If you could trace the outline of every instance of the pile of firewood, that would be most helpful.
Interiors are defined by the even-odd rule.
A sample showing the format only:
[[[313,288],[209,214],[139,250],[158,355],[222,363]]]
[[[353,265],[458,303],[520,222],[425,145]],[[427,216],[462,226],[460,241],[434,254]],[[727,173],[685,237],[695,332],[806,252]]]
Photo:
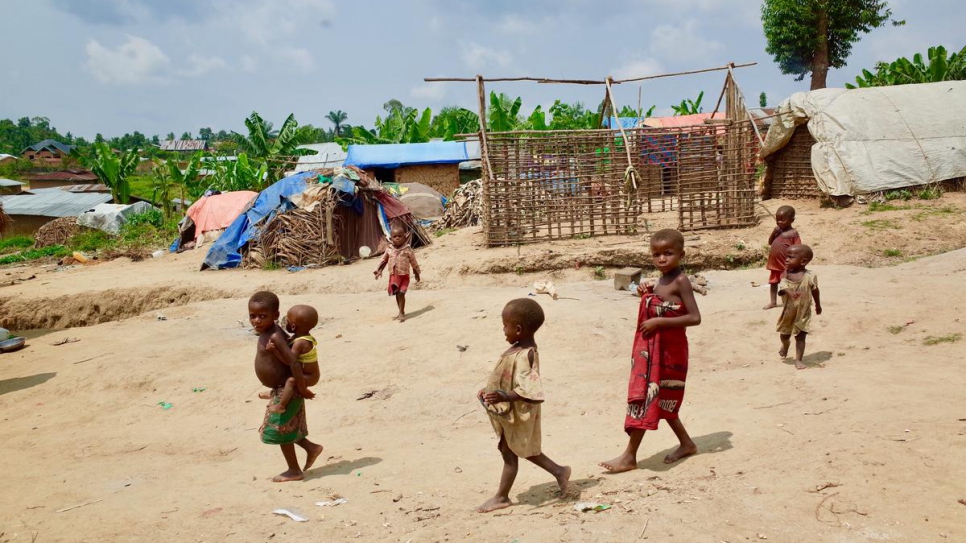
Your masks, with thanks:
[[[339,243],[337,218],[333,213],[336,196],[333,191],[325,191],[317,202],[305,209],[296,208],[278,215],[264,226],[260,236],[251,242],[246,265],[253,266],[262,266],[266,260],[289,266],[323,266],[340,263],[343,259],[338,250]]]
[[[40,248],[55,245],[64,245],[74,236],[86,228],[77,224],[77,217],[61,217],[45,224],[38,229],[35,235],[35,247]]]
[[[474,180],[463,185],[457,189],[447,203],[443,216],[432,224],[431,229],[437,231],[444,229],[460,228],[481,225],[483,216],[483,197],[481,180]]]

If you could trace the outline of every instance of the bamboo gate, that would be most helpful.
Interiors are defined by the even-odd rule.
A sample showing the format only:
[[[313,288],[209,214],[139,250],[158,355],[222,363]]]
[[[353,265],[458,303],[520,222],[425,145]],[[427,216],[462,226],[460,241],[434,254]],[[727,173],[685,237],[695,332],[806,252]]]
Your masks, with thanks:
[[[676,211],[680,230],[747,227],[757,223],[755,176],[761,137],[734,78],[733,69],[754,64],[730,65],[725,67],[623,80],[556,80],[536,78],[426,78],[427,82],[442,81],[477,82],[480,123],[479,137],[483,170],[483,223],[487,246],[502,246],[605,235],[636,233],[641,214]],[[485,81],[535,81],[539,83],[567,83],[605,86],[606,90],[601,120],[619,112],[612,90],[613,85],[656,78],[719,71],[728,71],[715,111],[724,103],[724,117],[698,125],[672,128],[608,128],[580,130],[488,132],[487,127]]]

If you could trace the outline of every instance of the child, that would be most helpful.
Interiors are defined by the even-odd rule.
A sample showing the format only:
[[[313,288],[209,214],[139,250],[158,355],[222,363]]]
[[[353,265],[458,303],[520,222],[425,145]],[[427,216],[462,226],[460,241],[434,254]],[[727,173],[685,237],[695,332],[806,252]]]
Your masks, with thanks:
[[[629,441],[623,455],[599,464],[612,474],[637,469],[637,452],[646,430],[657,430],[659,419],[666,419],[679,441],[679,447],[664,458],[664,464],[670,464],[696,453],[697,448],[679,419],[679,412],[683,399],[688,363],[688,344],[685,327],[700,325],[701,318],[689,279],[679,266],[685,254],[683,234],[675,230],[666,229],[654,233],[650,241],[653,262],[663,275],[655,284],[640,285],[639,291],[642,296],[632,354],[632,366],[628,388],[628,404],[624,427],[629,436]]]
[[[816,314],[821,316],[822,310],[820,300],[817,276],[805,268],[814,256],[810,246],[798,244],[789,247],[786,257],[786,265],[787,269],[778,289],[778,293],[783,297],[784,305],[777,327],[782,345],[779,354],[783,359],[787,356],[790,344],[790,336],[795,335],[796,343],[795,369],[804,369],[803,359],[806,337],[810,327],[811,310],[812,300],[814,300]]]
[[[506,341],[512,345],[503,355],[488,380],[486,388],[479,391],[477,397],[486,406],[491,423],[499,438],[498,448],[503,457],[504,465],[497,493],[476,510],[482,514],[511,506],[509,492],[517,474],[519,457],[523,457],[553,475],[560,489],[561,495],[565,495],[571,474],[571,467],[558,465],[541,452],[541,404],[544,398],[539,371],[539,360],[534,335],[544,321],[544,314],[538,302],[525,298],[510,301],[505,307],[502,314],[503,329]]]
[[[295,394],[283,413],[272,412],[272,405],[279,403],[285,382],[293,375],[290,367],[278,362],[269,347],[270,343],[285,344],[288,338],[276,322],[279,316],[279,299],[274,293],[260,290],[251,297],[248,304],[250,323],[259,335],[255,360],[255,373],[262,384],[272,389],[271,399],[259,432],[263,443],[279,445],[288,466],[287,470],[273,478],[273,482],[284,482],[304,479],[303,471],[310,468],[323,450],[322,446],[309,441],[306,437],[308,433],[303,398]],[[299,467],[294,446],[296,444],[306,450],[307,457],[304,467]]]
[[[286,331],[292,334],[291,346],[286,342],[276,343],[274,337],[267,346],[267,350],[271,351],[280,362],[291,368],[292,376],[286,380],[278,403],[269,407],[269,412],[281,414],[285,412],[289,403],[297,390],[304,399],[312,399],[315,395],[307,387],[317,385],[320,379],[320,372],[316,347],[318,341],[308,333],[318,324],[318,313],[313,307],[305,305],[296,305],[289,309],[286,316]],[[263,399],[271,399],[271,392],[258,395]]]
[[[797,231],[791,227],[795,217],[795,209],[790,206],[780,206],[775,214],[776,227],[769,236],[770,253],[766,267],[770,272],[769,282],[770,290],[770,303],[762,308],[766,310],[777,307],[777,301],[778,285],[785,270],[785,258],[787,250],[792,245],[801,244],[801,240]]]
[[[391,247],[387,247],[386,251],[378,268],[374,273],[376,279],[381,278],[383,270],[388,266],[390,275],[388,291],[390,296],[395,296],[399,312],[394,320],[405,322],[405,297],[410,281],[409,276],[411,267],[416,281],[420,282],[420,270],[413,250],[408,243],[408,237],[401,225],[393,224],[390,235]]]

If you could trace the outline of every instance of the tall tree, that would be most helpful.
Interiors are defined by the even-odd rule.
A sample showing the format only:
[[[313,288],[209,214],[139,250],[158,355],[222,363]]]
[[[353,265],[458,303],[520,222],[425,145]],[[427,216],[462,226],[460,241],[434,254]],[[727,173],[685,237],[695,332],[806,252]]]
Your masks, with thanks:
[[[767,42],[766,51],[773,56],[783,73],[797,75],[800,82],[810,72],[812,90],[826,88],[829,69],[843,67],[861,33],[869,33],[872,29],[881,27],[893,17],[886,0],[764,0],[762,7],[762,21]],[[905,22],[892,20],[896,27]]]
[[[209,127],[205,127],[198,130],[199,138],[206,141],[210,143],[213,139],[213,130]]]
[[[248,132],[247,136],[233,132],[233,139],[242,151],[246,153],[250,158],[260,162],[266,162],[269,167],[268,183],[273,183],[278,180],[296,156],[315,154],[315,150],[299,149],[299,145],[311,143],[312,133],[304,127],[300,128],[292,113],[287,117],[280,130],[275,131],[272,124],[261,117],[257,112],[254,112],[244,121]]]
[[[347,121],[348,114],[340,110],[335,110],[328,113],[325,118],[334,124],[334,134],[337,138],[342,135],[343,124]]]

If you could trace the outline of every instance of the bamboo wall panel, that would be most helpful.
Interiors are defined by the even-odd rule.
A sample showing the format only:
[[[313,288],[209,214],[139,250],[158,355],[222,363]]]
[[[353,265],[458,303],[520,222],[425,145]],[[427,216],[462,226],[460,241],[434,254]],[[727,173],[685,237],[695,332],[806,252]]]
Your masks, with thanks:
[[[775,154],[769,162],[771,180],[769,194],[772,198],[789,199],[796,199],[819,198],[821,193],[811,167],[811,149],[816,142],[809,132],[807,126],[801,125],[794,132],[787,145]]]

